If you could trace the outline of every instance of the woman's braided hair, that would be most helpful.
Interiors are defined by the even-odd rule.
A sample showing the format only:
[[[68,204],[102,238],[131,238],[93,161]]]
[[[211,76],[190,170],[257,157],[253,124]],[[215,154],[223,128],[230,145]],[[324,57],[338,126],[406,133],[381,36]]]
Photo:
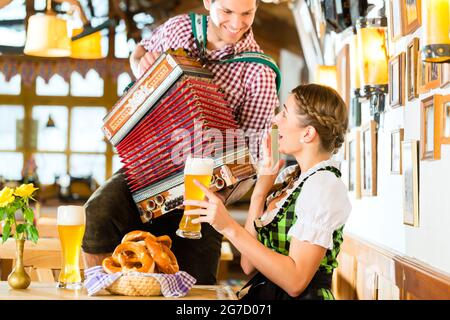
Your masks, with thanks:
[[[336,153],[343,143],[348,124],[348,120],[347,107],[339,94],[333,89],[326,86],[315,84],[300,85],[292,90],[297,102],[297,113],[305,117],[301,117],[302,125],[307,126],[313,126],[317,131],[321,141],[322,148],[326,151]]]

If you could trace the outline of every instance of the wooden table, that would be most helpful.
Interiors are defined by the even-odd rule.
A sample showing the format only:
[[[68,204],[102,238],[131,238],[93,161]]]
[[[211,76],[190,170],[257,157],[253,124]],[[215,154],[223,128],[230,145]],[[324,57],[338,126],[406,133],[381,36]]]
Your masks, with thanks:
[[[0,281],[0,300],[236,300],[237,298],[231,287],[220,285],[195,285],[186,296],[179,298],[168,298],[161,296],[137,297],[114,295],[110,295],[88,296],[85,289],[71,291],[73,290],[58,289],[55,282],[51,283],[47,282],[32,282],[29,288],[22,290],[15,290],[10,288],[6,281]]]

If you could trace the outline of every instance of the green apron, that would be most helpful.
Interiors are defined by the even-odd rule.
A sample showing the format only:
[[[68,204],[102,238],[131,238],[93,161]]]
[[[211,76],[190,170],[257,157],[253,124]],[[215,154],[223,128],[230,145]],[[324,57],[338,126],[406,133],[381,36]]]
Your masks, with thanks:
[[[276,285],[262,275],[259,271],[243,288],[250,287],[249,293],[245,296],[243,300],[274,299],[310,299],[333,300],[334,297],[331,291],[331,283],[333,271],[338,265],[337,258],[343,239],[343,230],[344,226],[341,227],[333,232],[333,249],[328,249],[325,256],[322,260],[318,270],[308,286],[300,296],[293,298]],[[289,229],[293,226],[297,219],[295,212],[295,204],[304,184],[311,176],[320,171],[328,171],[333,172],[338,178],[342,175],[336,167],[329,166],[321,168],[307,176],[291,194],[270,223],[261,227],[255,226],[257,233],[258,240],[267,247],[283,255],[288,255],[291,238],[288,234]],[[252,293],[252,287],[255,288]]]

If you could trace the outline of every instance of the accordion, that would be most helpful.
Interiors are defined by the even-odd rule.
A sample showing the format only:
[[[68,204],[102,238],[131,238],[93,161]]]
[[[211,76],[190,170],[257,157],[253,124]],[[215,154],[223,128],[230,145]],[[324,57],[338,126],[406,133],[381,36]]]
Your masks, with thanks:
[[[184,189],[184,163],[188,155],[213,157],[215,163],[212,180],[209,188],[213,191],[220,191],[227,205],[234,202],[243,196],[253,186],[256,170],[246,144],[243,132],[239,130],[233,111],[225,99],[223,91],[213,81],[213,75],[197,61],[177,51],[163,53],[147,71],[131,87],[119,100],[103,120],[103,132],[114,147],[121,159],[126,181],[144,223],[178,208],[182,208]]]

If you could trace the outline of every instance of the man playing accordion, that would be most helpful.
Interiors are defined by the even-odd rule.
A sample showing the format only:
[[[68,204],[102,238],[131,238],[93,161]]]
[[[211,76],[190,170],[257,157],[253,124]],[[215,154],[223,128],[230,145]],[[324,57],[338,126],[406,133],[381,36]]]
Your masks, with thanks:
[[[201,62],[214,76],[214,82],[224,90],[225,98],[232,109],[239,128],[245,132],[250,151],[254,159],[258,159],[261,134],[270,127],[275,108],[279,103],[277,95],[277,66],[271,63],[269,57],[263,55],[253,36],[251,28],[257,8],[259,0],[204,0],[204,6],[209,12],[209,16],[204,16],[183,14],[172,18],[155,30],[149,39],[143,39],[130,56],[130,62],[133,73],[138,78],[150,67],[159,55],[169,49],[184,49]],[[222,236],[208,224],[202,225],[202,239],[192,240],[175,236],[183,211],[177,210],[157,218],[152,224],[145,224],[140,220],[138,210],[124,178],[123,172],[119,170],[93,194],[86,204],[86,229],[82,247],[86,266],[100,265],[103,258],[109,256],[125,234],[133,230],[145,230],[157,235],[169,235],[173,241],[172,249],[182,270],[186,271],[197,279],[197,284],[215,284],[221,246]],[[262,55],[252,60],[247,60],[245,54],[250,52],[255,56]]]

